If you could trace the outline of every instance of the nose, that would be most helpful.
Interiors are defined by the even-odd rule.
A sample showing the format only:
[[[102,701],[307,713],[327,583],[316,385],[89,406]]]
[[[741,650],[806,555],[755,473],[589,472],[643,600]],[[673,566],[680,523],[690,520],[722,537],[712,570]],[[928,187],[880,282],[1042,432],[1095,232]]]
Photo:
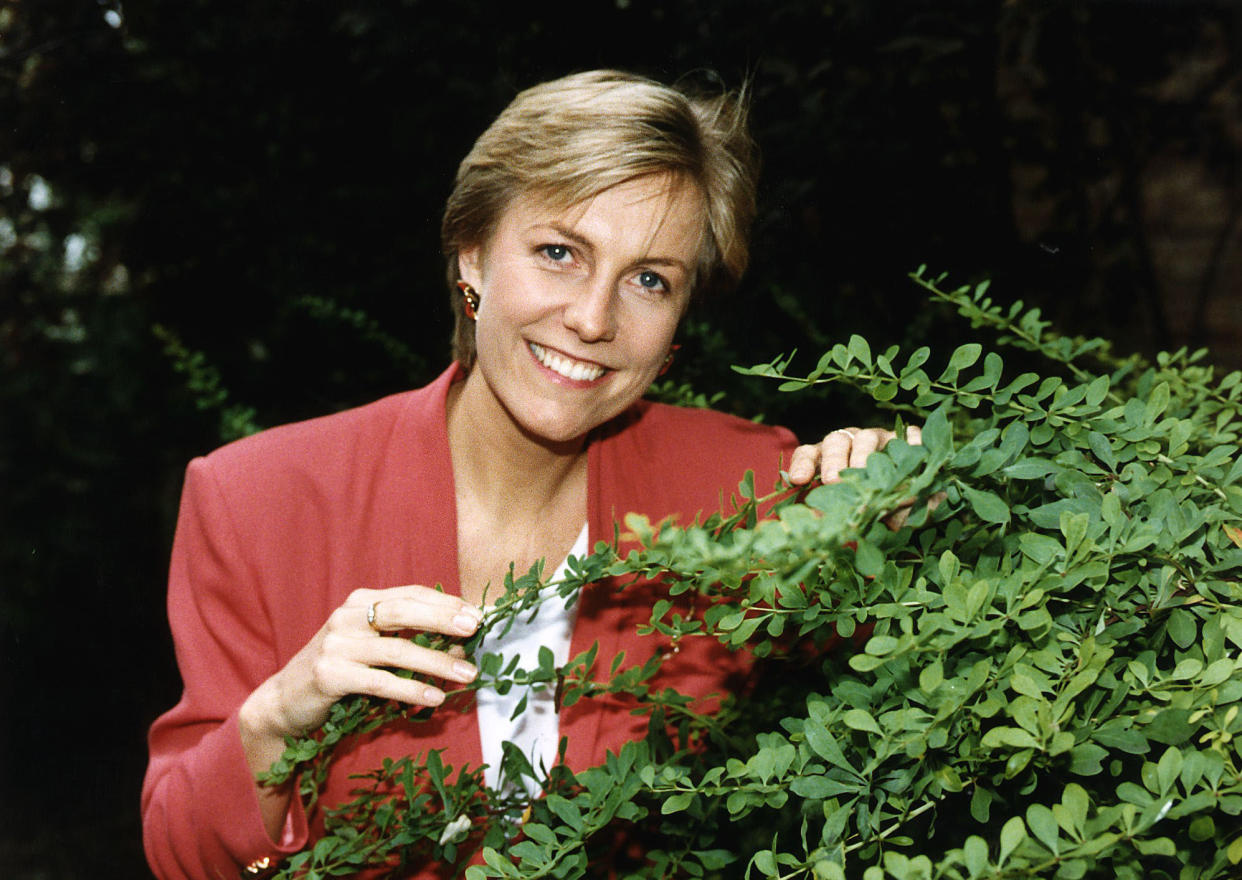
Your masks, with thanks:
[[[608,280],[601,278],[589,282],[578,290],[564,309],[563,320],[566,326],[577,334],[583,342],[611,341],[616,335],[616,287]]]

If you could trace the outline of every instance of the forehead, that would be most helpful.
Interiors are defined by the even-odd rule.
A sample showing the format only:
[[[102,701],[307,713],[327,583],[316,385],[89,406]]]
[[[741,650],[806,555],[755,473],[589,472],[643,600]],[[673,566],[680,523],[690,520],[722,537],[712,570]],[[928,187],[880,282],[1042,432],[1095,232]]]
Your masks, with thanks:
[[[704,231],[704,199],[698,185],[683,176],[664,173],[637,177],[607,188],[596,194],[572,203],[552,192],[529,192],[516,198],[503,213],[498,226],[514,231],[545,226],[574,234],[593,244],[623,243],[653,252],[666,252],[684,262],[693,263],[697,257]]]

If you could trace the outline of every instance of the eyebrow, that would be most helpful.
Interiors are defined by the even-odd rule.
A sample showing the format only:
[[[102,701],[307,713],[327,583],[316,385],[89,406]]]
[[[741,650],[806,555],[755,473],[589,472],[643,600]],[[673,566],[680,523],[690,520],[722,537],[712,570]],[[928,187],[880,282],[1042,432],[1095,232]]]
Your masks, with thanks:
[[[593,250],[595,246],[593,242],[570,228],[556,222],[543,222],[533,225],[533,229],[548,229],[585,248]],[[647,264],[675,267],[689,272],[689,266],[681,260],[669,257],[645,255],[640,262]]]

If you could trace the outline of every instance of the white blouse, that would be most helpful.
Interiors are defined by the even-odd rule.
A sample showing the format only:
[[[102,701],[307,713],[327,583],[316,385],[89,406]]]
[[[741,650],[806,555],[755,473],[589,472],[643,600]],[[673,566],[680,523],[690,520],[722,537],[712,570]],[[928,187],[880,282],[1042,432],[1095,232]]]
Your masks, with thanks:
[[[477,712],[483,759],[487,766],[483,776],[488,787],[498,788],[502,754],[502,742],[506,740],[518,746],[536,770],[551,768],[555,762],[559,741],[558,716],[554,702],[554,688],[549,684],[513,688],[503,696],[491,688],[476,691]],[[521,614],[501,639],[494,631],[483,637],[478,652],[503,654],[506,664],[515,655],[520,656],[519,667],[528,670],[537,668],[539,651],[542,646],[550,647],[557,667],[567,663],[577,606],[567,608],[567,600],[545,587],[548,597],[542,601],[532,619],[529,614]],[[585,523],[568,555],[581,558],[588,554],[588,529]],[[563,579],[568,570],[566,558],[545,583],[554,583]],[[532,798],[539,794],[539,781],[526,778],[521,781]],[[523,695],[527,696],[526,708],[515,720],[510,717]],[[513,790],[514,782],[506,779],[505,790]]]

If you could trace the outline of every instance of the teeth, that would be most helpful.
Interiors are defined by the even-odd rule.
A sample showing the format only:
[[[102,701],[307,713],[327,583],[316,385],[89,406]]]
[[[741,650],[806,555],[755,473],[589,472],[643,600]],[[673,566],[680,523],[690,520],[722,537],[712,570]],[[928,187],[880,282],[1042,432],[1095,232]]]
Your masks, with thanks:
[[[534,343],[529,343],[530,350],[541,364],[566,378],[576,381],[592,381],[602,375],[605,371],[603,367],[581,363],[561,356]]]

